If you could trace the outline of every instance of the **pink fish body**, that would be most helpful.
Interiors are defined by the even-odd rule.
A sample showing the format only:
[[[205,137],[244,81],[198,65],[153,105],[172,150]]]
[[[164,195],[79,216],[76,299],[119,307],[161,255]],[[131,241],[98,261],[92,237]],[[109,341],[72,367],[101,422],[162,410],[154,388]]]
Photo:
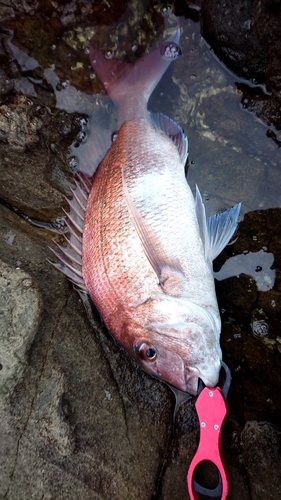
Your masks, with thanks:
[[[214,285],[212,262],[228,242],[236,229],[240,205],[219,215],[206,219],[204,206],[198,189],[195,200],[186,180],[184,167],[187,156],[187,140],[182,131],[173,121],[161,114],[154,116],[147,111],[148,98],[173,58],[179,54],[178,40],[180,35],[177,31],[165,44],[133,65],[107,59],[99,49],[90,48],[91,63],[119,110],[119,128],[117,136],[90,180],[82,176],[75,193],[76,200],[71,205],[69,224],[71,231],[71,255],[60,248],[68,258],[56,265],[73,281],[90,295],[109,330],[119,343],[146,371],[182,391],[196,394],[199,377],[208,386],[216,385],[220,371],[221,353],[219,342],[221,325]],[[78,223],[82,237],[78,250],[82,258],[82,267],[73,256],[73,241],[77,239],[77,230],[72,224]],[[82,208],[77,209],[77,201],[87,196]]]

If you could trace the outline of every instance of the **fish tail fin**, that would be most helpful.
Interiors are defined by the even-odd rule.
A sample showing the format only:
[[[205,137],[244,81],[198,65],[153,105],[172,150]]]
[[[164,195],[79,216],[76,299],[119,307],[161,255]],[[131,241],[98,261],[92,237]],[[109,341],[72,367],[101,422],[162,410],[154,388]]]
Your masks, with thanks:
[[[90,46],[90,61],[94,69],[112,100],[118,108],[122,108],[131,97],[140,98],[141,95],[147,102],[152,92],[172,61],[176,59],[182,52],[179,46],[180,32],[179,28],[159,47],[132,64],[112,58],[112,53],[103,53],[100,49]]]

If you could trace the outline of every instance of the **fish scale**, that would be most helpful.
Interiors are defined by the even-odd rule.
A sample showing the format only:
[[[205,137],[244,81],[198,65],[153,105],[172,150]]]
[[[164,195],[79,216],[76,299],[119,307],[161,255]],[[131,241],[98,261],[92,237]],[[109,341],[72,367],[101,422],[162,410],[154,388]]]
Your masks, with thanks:
[[[111,308],[113,303],[112,294],[114,294],[118,302],[126,304],[134,302],[134,296],[137,290],[142,288],[145,280],[149,279],[149,285],[153,282],[156,292],[158,287],[154,272],[146,259],[135,229],[132,224],[124,197],[122,183],[122,173],[120,165],[120,150],[119,141],[122,145],[121,133],[102,163],[102,167],[97,172],[94,179],[94,188],[90,193],[85,216],[85,224],[83,238],[83,260],[84,278],[89,292],[95,303],[102,312],[103,319],[107,324],[108,316],[112,314]],[[98,286],[100,293],[95,293]],[[124,167],[126,156],[124,155]]]
[[[186,181],[183,165],[180,160],[177,148],[160,130],[153,129],[147,121],[142,130],[139,123],[135,123],[135,128],[128,126],[126,133],[127,141],[130,145],[126,153],[129,158],[132,151],[138,151],[138,159],[131,163],[131,167],[126,175],[126,182],[133,197],[133,201],[141,216],[153,230],[156,236],[155,243],[159,244],[165,255],[166,262],[178,262],[185,275],[186,280],[189,280],[189,289],[187,293],[197,297],[197,300],[206,301],[206,293],[214,283],[211,269],[206,265],[195,212],[194,198]],[[211,305],[216,307],[215,295],[210,293]],[[199,283],[197,278],[199,275],[201,279]],[[196,255],[193,254],[196,248]]]

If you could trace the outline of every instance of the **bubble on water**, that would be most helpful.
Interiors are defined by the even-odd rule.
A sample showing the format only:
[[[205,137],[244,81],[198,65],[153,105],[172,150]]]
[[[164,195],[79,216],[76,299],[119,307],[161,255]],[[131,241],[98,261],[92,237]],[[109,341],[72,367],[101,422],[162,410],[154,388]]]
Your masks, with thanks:
[[[165,16],[169,15],[172,11],[172,7],[170,5],[166,5],[162,7],[161,12],[163,16]]]
[[[75,156],[71,156],[73,157],[70,157],[68,162],[69,166],[73,173],[77,172],[78,170],[79,161],[77,157]]]
[[[118,135],[117,131],[114,131],[111,136],[112,143],[113,142],[115,142],[118,136]]]
[[[136,52],[138,48],[138,46],[139,45],[136,44],[132,45],[131,50],[134,52]]]
[[[70,83],[69,80],[66,80],[62,82],[57,84],[56,86],[56,90],[58,91],[62,91],[61,90],[66,88],[69,84]]]
[[[105,52],[105,58],[108,59],[112,59],[114,56],[114,51],[110,50],[109,50]]]
[[[197,77],[197,75],[195,74],[191,74],[190,77],[190,79],[196,79]]]
[[[90,79],[95,79],[96,78],[96,74],[95,73],[91,73],[90,75]]]
[[[62,230],[66,229],[67,226],[65,221],[65,217],[63,216],[59,217],[58,216],[52,224],[51,224],[54,229]]]
[[[256,320],[258,321],[253,321],[251,325],[253,334],[256,338],[261,338],[267,335],[268,335],[269,329],[268,325],[265,320]]]
[[[89,47],[85,47],[84,52],[85,54],[89,54],[90,52],[90,51]]]
[[[56,50],[56,45],[54,44],[52,45],[50,46],[52,47],[50,47],[52,51]]]
[[[83,117],[83,118],[80,119],[79,123],[82,129],[85,129],[86,128],[88,124],[88,120],[87,119]]]
[[[182,52],[180,47],[179,46],[179,45],[174,42],[166,42],[161,48],[160,53],[161,51],[161,55],[168,59],[175,59],[179,56],[180,56]]]
[[[241,333],[235,333],[233,336],[234,339],[240,339],[242,337]]]
[[[81,130],[77,135],[76,137],[77,141],[81,142],[85,142],[87,138],[87,135],[85,131],[83,130]]]

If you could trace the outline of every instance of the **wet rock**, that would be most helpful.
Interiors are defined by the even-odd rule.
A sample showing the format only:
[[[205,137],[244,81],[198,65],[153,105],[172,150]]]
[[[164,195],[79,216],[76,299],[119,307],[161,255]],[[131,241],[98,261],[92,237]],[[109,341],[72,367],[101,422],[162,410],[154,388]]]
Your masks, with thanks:
[[[281,495],[281,473],[280,469],[281,451],[281,433],[279,429],[266,422],[250,422],[246,424],[241,437],[242,441],[243,455],[244,464],[247,469],[247,473],[251,486],[251,496],[252,500],[263,500],[266,498],[279,498]],[[255,481],[258,476],[259,481]]]
[[[275,367],[279,365],[280,349],[280,306],[281,302],[280,291],[280,250],[281,246],[280,231],[280,209],[273,209],[250,212],[244,216],[244,220],[240,223],[236,241],[231,245],[227,246],[215,263],[216,270],[223,268],[224,262],[230,262],[231,257],[239,255],[243,258],[251,257],[256,265],[252,267],[252,274],[239,274],[239,269],[235,267],[236,275],[222,281],[218,281],[216,285],[218,300],[221,308],[223,323],[221,342],[224,358],[232,370],[233,382],[229,397],[233,417],[239,421],[239,415],[243,414],[245,420],[260,420],[269,421],[279,426],[281,408],[279,395],[281,380],[280,371]],[[264,272],[264,280],[269,275],[269,271],[275,275],[268,290],[259,289],[260,274]],[[272,256],[271,269],[262,268],[262,255]],[[261,329],[260,335],[256,334],[254,325],[258,325]]]
[[[265,83],[271,95],[266,95],[258,100],[247,95],[247,102],[245,106],[256,111],[258,115],[267,123],[273,123],[277,128],[281,129],[281,115],[280,110],[281,88],[280,82],[281,50],[280,40],[281,36],[280,19],[280,2],[273,0],[263,0],[254,6],[251,0],[234,2],[230,0],[203,0],[202,5],[202,26],[204,35],[218,56],[237,74],[250,80],[254,83]]]
[[[239,1],[234,3],[226,0],[217,2],[212,0],[204,0],[202,6],[201,12],[203,20],[203,27],[204,35],[218,53],[219,57],[230,66],[236,73],[247,78],[255,78],[260,80],[264,80],[268,62],[267,56],[261,38],[261,31],[257,34],[257,27],[261,16],[267,2],[261,2],[258,9],[254,9],[251,1]]]
[[[251,212],[245,215],[244,220],[240,223],[236,241],[227,247],[214,263],[216,272],[223,267],[227,258],[229,262],[237,255],[246,260],[249,256],[252,261],[252,266],[248,266],[248,275],[239,273],[239,267],[234,268],[240,278],[230,276],[226,279],[217,283],[218,294],[221,299],[221,307],[226,310],[231,311],[232,316],[236,318],[238,324],[243,318],[243,322],[249,329],[252,321],[270,318],[270,333],[275,339],[278,334],[280,315],[280,280],[281,276],[280,267],[280,255],[281,241],[279,228],[280,224],[280,208]]]
[[[187,498],[187,469],[188,465],[191,461],[196,450],[199,436],[198,419],[194,405],[194,401],[189,401],[181,407],[178,413],[174,430],[174,439],[171,444],[171,448],[167,463],[162,486],[159,497],[159,499],[167,500],[173,497],[175,500]],[[177,484],[177,489],[175,492],[175,484]]]
[[[25,97],[18,97],[13,106],[2,105],[0,111],[0,141],[8,143],[13,150],[23,152],[28,147],[34,144],[39,140],[38,133],[43,124],[39,117],[32,117],[29,112],[30,108]]]
[[[18,268],[14,268],[7,266],[4,262],[0,262],[0,365],[1,369],[0,382],[0,396],[7,396],[14,388],[21,377],[27,364],[27,360],[28,352],[32,344],[40,324],[42,313],[42,299],[36,282],[29,274]],[[6,235],[8,244],[12,244],[15,234],[11,229]]]
[[[13,206],[19,209],[28,216],[43,220],[51,221],[62,214],[62,206],[66,206],[64,194],[70,194],[71,178],[71,173],[69,168],[66,147],[71,144],[79,129],[79,124],[76,120],[75,115],[68,115],[62,111],[53,119],[52,114],[43,106],[36,106],[27,96],[16,96],[12,103],[0,105],[0,138],[1,180],[0,196]],[[34,178],[41,178],[39,184],[34,182]],[[44,190],[41,186],[44,181]]]
[[[8,93],[14,88],[14,84],[12,80],[10,80],[6,74],[3,70],[4,69],[0,69],[0,95],[4,95]],[[2,129],[2,124],[1,125],[0,124],[1,128]],[[3,131],[1,129],[1,134],[2,132]],[[6,127],[4,128],[7,128],[7,124]]]
[[[161,462],[166,454],[171,430],[173,400],[170,391],[162,384],[154,380],[135,365],[116,345],[102,326],[98,315],[94,311],[94,324],[90,326],[78,297],[68,282],[46,260],[47,247],[52,236],[45,231],[34,228],[1,205],[0,210],[0,258],[5,255],[10,264],[30,268],[30,279],[36,280],[42,294],[44,309],[42,321],[32,344],[24,371],[10,390],[4,403],[0,405],[0,440],[6,444],[0,450],[1,471],[0,493],[8,499],[18,498],[22,500],[43,495],[58,498],[111,498],[115,495],[121,499],[147,499],[154,490]]]

